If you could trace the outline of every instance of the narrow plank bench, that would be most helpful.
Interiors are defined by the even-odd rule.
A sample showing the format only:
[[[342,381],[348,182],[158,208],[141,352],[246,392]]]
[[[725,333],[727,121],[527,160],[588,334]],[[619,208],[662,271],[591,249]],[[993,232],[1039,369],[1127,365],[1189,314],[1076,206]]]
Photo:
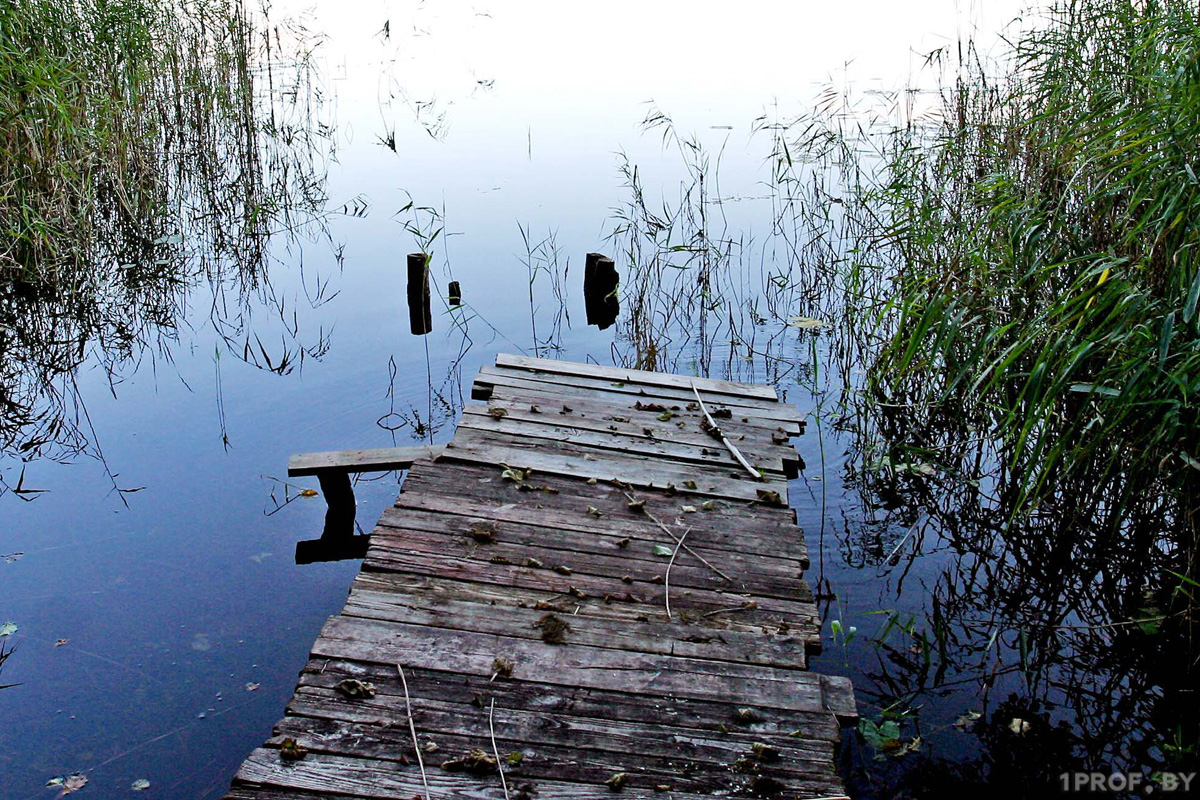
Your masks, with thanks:
[[[330,451],[296,454],[288,458],[288,477],[317,476],[322,493],[330,507],[339,506],[353,506],[355,501],[350,478],[351,474],[409,469],[416,460],[434,460],[442,453],[443,447],[425,446]]]

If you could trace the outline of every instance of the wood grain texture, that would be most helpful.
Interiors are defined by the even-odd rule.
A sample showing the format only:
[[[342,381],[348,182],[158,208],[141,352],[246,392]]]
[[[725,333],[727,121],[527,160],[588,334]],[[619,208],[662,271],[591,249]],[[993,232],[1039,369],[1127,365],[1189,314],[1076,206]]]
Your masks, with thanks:
[[[293,477],[315,475],[329,471],[338,471],[348,473],[409,469],[417,460],[434,460],[443,450],[439,447],[405,447],[330,451],[298,454],[290,456],[288,464],[288,476]]]
[[[821,621],[807,581],[808,551],[788,500],[788,482],[804,466],[787,440],[802,432],[803,417],[767,386],[503,355],[477,378],[478,394],[490,396],[488,405],[468,408],[446,449],[404,448],[294,455],[289,475],[325,475],[382,469],[410,469],[398,499],[380,518],[342,612],[326,621],[283,718],[237,772],[226,800],[379,799],[425,797],[407,718],[411,708],[433,798],[504,798],[495,765],[457,772],[454,765],[472,750],[492,754],[489,711],[512,800],[587,800],[607,797],[694,799],[715,796],[839,797],[844,791],[837,769],[840,728],[857,717],[850,681],[807,671],[807,655],[821,647]],[[710,409],[727,409],[717,424],[766,480],[756,482],[703,427],[691,386],[696,385]],[[351,679],[373,685],[368,697],[353,697],[338,689]],[[290,739],[306,753],[300,760],[285,758]]]

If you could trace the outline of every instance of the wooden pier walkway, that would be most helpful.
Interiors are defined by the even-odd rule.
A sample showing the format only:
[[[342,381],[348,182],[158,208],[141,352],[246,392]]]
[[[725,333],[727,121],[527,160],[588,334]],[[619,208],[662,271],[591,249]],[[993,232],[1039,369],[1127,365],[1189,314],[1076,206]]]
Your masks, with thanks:
[[[856,716],[849,680],[807,672],[805,655],[820,645],[818,613],[803,575],[809,558],[786,493],[800,460],[786,440],[802,432],[803,418],[770,387],[502,355],[476,378],[472,396],[488,402],[466,408],[453,439],[440,454],[413,463],[395,505],[382,515],[344,609],[324,626],[275,734],[243,762],[227,799],[414,798],[433,797],[557,800],[617,797],[685,799],[716,795],[827,799],[845,794],[834,760],[840,725]],[[706,432],[705,410],[763,479],[756,481],[721,440]]]

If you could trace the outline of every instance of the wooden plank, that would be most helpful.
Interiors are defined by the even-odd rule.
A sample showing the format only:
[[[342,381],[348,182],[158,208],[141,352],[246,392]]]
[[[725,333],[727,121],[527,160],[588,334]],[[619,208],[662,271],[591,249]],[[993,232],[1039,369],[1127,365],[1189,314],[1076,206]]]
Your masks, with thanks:
[[[552,505],[545,505],[546,498],[543,492],[521,492],[513,487],[512,496],[497,499],[464,497],[452,493],[402,492],[395,507],[453,515],[532,525],[603,537],[614,543],[624,538],[669,544],[669,540],[647,515],[632,515],[623,496],[618,503],[603,497],[553,495]],[[645,499],[649,512],[678,534],[690,527],[690,547],[715,563],[726,557],[763,567],[764,575],[779,572],[794,576],[801,576],[809,565],[803,540],[795,529],[774,531],[767,520],[749,520],[745,529],[722,527],[732,516],[703,511],[695,515],[682,512],[683,502],[665,503],[662,498],[654,506],[643,491],[632,495]],[[619,519],[623,530],[614,533],[611,525],[587,512],[588,507],[597,508],[605,517]],[[771,534],[781,539],[772,549]]]
[[[636,652],[591,647],[570,642],[558,645],[478,633],[440,630],[340,616],[329,619],[313,648],[312,656],[396,664],[426,669],[442,669],[485,679],[492,674],[496,657],[515,663],[514,678],[527,677],[541,682],[657,695],[668,694],[710,700],[733,696],[743,697],[747,704],[803,711],[838,711],[826,705],[822,677],[813,673],[679,657],[668,659]]]
[[[296,454],[289,457],[288,476],[293,477],[316,475],[328,471],[359,472],[400,470],[409,469],[414,462],[421,460],[433,460],[441,453],[442,447],[415,446],[409,447],[345,450]]]
[[[237,780],[248,786],[238,787],[241,792],[253,791],[257,786],[317,793],[392,800],[399,798],[424,797],[424,789],[416,762],[406,765],[391,761],[369,760],[321,754],[310,754],[299,762],[284,762],[275,750],[260,747],[250,755],[237,774]],[[426,770],[431,796],[461,798],[465,800],[500,800],[504,797],[498,776],[477,776],[440,770]],[[575,782],[539,781],[536,787],[536,800],[611,800],[613,793],[607,786]],[[632,788],[621,793],[621,798],[655,800],[664,796],[651,790]],[[668,796],[674,800],[701,800],[709,795],[672,792]]]
[[[550,568],[488,562],[403,548],[381,540],[371,545],[364,561],[364,569],[381,573],[395,571],[429,575],[442,578],[551,592],[567,598],[580,591],[588,598],[636,607],[638,619],[643,616],[650,621],[666,621],[663,583],[641,582],[626,586],[617,575],[601,577],[583,573],[564,575]],[[732,619],[785,633],[796,627],[819,627],[816,609],[809,596],[791,600],[774,597],[760,597],[677,586],[671,593],[672,610],[685,622],[725,615]]]
[[[568,398],[573,397],[590,397],[602,401],[629,399],[665,404],[678,404],[686,408],[687,403],[695,402],[694,395],[688,390],[611,382],[588,378],[516,371],[484,367],[477,375],[473,384],[472,395],[474,399],[489,399],[495,388],[501,386]],[[786,426],[795,433],[799,433],[805,419],[801,412],[789,404],[724,395],[712,405],[716,408],[729,408],[735,420],[755,418]]]
[[[740,788],[744,780],[732,773],[729,767],[746,754],[753,754],[753,742],[664,737],[662,729],[637,725],[635,731],[613,730],[609,722],[600,727],[572,717],[556,718],[497,706],[494,716],[495,746],[503,760],[507,782],[564,780],[601,785],[615,773],[626,772],[628,789],[671,785],[673,790],[709,793]],[[266,746],[277,747],[288,737],[312,752],[400,762],[415,760],[411,735],[405,726],[382,726],[322,718],[296,716],[283,719]],[[464,706],[437,709],[422,701],[418,740],[424,747],[433,742],[437,750],[424,756],[427,770],[440,770],[443,763],[458,759],[475,748],[491,754],[493,741],[488,730],[487,710]],[[786,783],[793,792],[832,788],[833,748],[825,742],[816,752],[787,746],[791,743],[781,737],[778,758],[766,766],[772,776]],[[518,753],[520,760],[509,764],[506,755]]]
[[[545,561],[548,569],[557,564],[570,564],[576,572],[611,578],[630,576],[638,582],[664,576],[669,559],[654,551],[654,547],[674,547],[674,542],[658,528],[647,530],[648,536],[638,536],[615,521],[603,536],[521,523],[495,523],[484,517],[442,515],[413,509],[387,509],[379,520],[377,541],[384,546],[407,547],[497,563],[524,564],[531,558]],[[686,540],[694,551],[733,580],[728,581],[690,552],[679,553],[671,569],[672,585],[780,597],[810,596],[808,585],[801,580],[799,565],[735,553],[719,554],[704,549],[704,534],[692,528]],[[476,530],[485,527],[491,540],[481,544]],[[683,534],[689,527],[678,527],[675,535]]]
[[[599,619],[649,630],[674,630],[676,635],[701,641],[709,637],[719,637],[727,641],[745,640],[748,644],[765,636],[779,637],[790,636],[802,639],[810,653],[814,642],[819,642],[820,628],[813,616],[802,622],[783,627],[769,619],[765,625],[742,620],[733,615],[719,614],[706,617],[680,613],[675,619],[667,621],[663,612],[652,617],[644,613],[641,605],[621,602],[605,602],[602,596],[579,598],[545,590],[443,579],[437,576],[364,571],[355,578],[350,595],[357,590],[395,595],[399,602],[423,603],[460,602],[483,604],[491,607],[552,610],[559,614]],[[766,662],[759,654],[751,653],[743,657],[753,663]]]
[[[646,488],[672,489],[680,494],[751,501],[767,497],[759,492],[774,492],[783,506],[787,504],[787,483],[780,477],[767,474],[763,482],[755,481],[741,468],[719,469],[697,465],[677,466],[672,463],[611,453],[607,451],[563,442],[520,440],[464,428],[446,447],[443,458],[486,464],[500,464],[547,473],[587,479],[614,480]],[[688,481],[696,485],[694,489],[688,486]]]
[[[697,735],[755,741],[781,735],[801,743],[839,742],[841,728],[834,716],[827,711],[809,712],[754,706],[735,696],[706,700],[660,694],[650,698],[632,693],[518,680],[479,680],[442,670],[405,669],[417,718],[424,703],[436,702],[478,709],[484,692],[501,707],[525,709],[548,715],[561,715],[623,725],[639,724],[657,727],[670,737],[688,738]],[[397,718],[395,711],[404,708],[403,691],[394,665],[345,660],[317,658],[311,659],[301,672],[297,698],[316,706],[316,716],[374,724]],[[342,700],[340,707],[328,690],[348,676],[374,683],[378,694],[372,699]],[[307,698],[308,690],[326,689],[323,697]]]
[[[549,610],[558,609],[558,614],[571,625],[570,638],[572,642],[589,646],[671,656],[680,656],[793,669],[805,667],[805,641],[792,630],[787,635],[712,630],[675,621],[638,623],[583,613],[573,614],[568,602],[547,602],[541,607],[494,606],[427,595],[404,595],[355,588],[342,611],[344,615],[437,628],[537,640],[542,636],[535,624]]]
[[[692,446],[712,451],[727,452],[721,443],[704,432],[701,426],[702,412],[681,406],[670,419],[659,419],[663,412],[653,410],[656,406],[637,408],[638,401],[626,404],[574,403],[571,412],[564,412],[561,405],[553,405],[543,408],[537,405],[537,395],[531,395],[525,402],[504,393],[489,400],[487,408],[471,405],[466,406],[463,413],[496,415],[502,413],[506,418],[551,425],[566,426],[578,429],[648,438],[652,440]],[[722,421],[722,431],[748,458],[777,459],[785,464],[800,465],[804,463],[795,448],[787,444],[788,435],[780,429],[746,424],[729,419]]]
[[[570,442],[596,448],[679,463],[693,463],[720,468],[738,468],[738,464],[721,444],[711,439],[702,444],[681,443],[661,440],[642,433],[624,433],[616,430],[616,423],[609,425],[614,430],[596,430],[591,426],[584,427],[571,424],[558,424],[550,417],[534,414],[529,418],[516,414],[501,417],[482,407],[467,406],[459,422],[459,429],[476,429],[525,438]],[[786,475],[782,458],[776,455],[763,455],[748,448],[742,453],[760,471]]]
[[[691,391],[693,384],[702,392],[778,401],[778,396],[775,388],[758,384],[742,383],[696,376],[696,377],[585,363],[568,362],[508,354],[498,354],[496,360],[497,367],[566,375],[586,376],[611,381],[680,388]]]
[[[553,385],[540,385],[535,388],[497,385],[486,399],[489,407],[505,407],[537,405],[539,411],[546,414],[588,419],[602,419],[606,424],[627,419],[638,428],[651,427],[660,438],[665,438],[668,425],[678,431],[690,432],[700,439],[710,439],[699,427],[703,415],[697,403],[669,400],[656,403],[636,395],[623,394],[555,392]],[[758,416],[735,416],[730,408],[731,416],[719,420],[722,430],[737,442],[751,441],[760,436],[764,442],[774,436],[782,447],[787,439],[802,434],[804,425]],[[657,405],[677,415],[668,421],[658,420],[661,410],[655,410]]]
[[[618,754],[635,751],[657,759],[683,758],[726,765],[758,741],[778,741],[778,751],[795,765],[783,765],[790,773],[810,772],[814,761],[831,757],[836,741],[825,738],[794,737],[789,734],[753,732],[732,722],[725,730],[676,728],[649,721],[591,717],[567,711],[548,711],[540,708],[536,697],[520,692],[501,692],[497,686],[507,680],[467,684],[457,681],[467,691],[450,701],[426,695],[426,684],[416,679],[416,672],[406,671],[415,722],[419,724],[422,739],[433,740],[444,751],[442,736],[463,737],[488,736],[486,718],[491,702],[495,701],[497,738],[516,745],[553,746],[567,744],[582,750]],[[349,700],[332,688],[328,678],[324,681],[305,679],[292,710],[295,715],[384,729],[374,722],[403,704],[403,693],[383,693],[376,683],[376,696],[367,700]],[[657,699],[642,697],[638,716],[652,718]],[[506,700],[510,695],[528,699],[533,705],[512,704]],[[396,734],[411,737],[405,726],[397,726]],[[404,750],[392,747],[390,755],[393,759]],[[329,678],[342,680],[340,673]],[[288,729],[300,730],[299,724]],[[327,707],[337,707],[331,714]]]
[[[692,526],[694,535],[701,535],[705,547],[767,559],[797,562],[802,570],[808,568],[808,552],[793,509],[754,503],[714,499],[709,509],[692,514],[685,513],[682,506],[696,503],[691,497],[641,489],[629,492],[644,503],[649,516],[631,511],[624,490],[610,482],[587,483],[573,478],[535,473],[532,477],[537,486],[550,491],[523,491],[517,484],[501,479],[498,466],[448,462],[436,472],[415,471],[409,474],[396,503],[397,507],[417,508],[443,513],[482,516],[502,522],[522,522],[604,535],[610,531],[610,520],[617,519],[630,535],[650,539],[661,533],[649,515],[677,530]],[[597,518],[588,512],[588,507],[595,507],[604,516]]]

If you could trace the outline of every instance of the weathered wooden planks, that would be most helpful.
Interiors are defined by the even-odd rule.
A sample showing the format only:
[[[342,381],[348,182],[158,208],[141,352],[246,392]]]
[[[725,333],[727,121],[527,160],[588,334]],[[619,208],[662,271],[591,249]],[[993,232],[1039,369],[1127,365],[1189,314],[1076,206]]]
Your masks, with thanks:
[[[291,456],[288,463],[288,475],[292,477],[315,475],[328,471],[359,472],[402,470],[407,469],[417,460],[433,460],[442,452],[440,447],[406,447],[333,451],[298,454]]]
[[[497,368],[507,368],[569,376],[584,376],[597,378],[612,382],[623,382],[658,387],[681,388],[690,391],[693,387],[702,392],[727,394],[739,399],[756,398],[774,402],[779,399],[774,388],[762,385],[732,382],[702,377],[696,377],[646,371],[620,367],[610,367],[594,364],[567,362],[505,354],[499,354],[496,361]]]
[[[292,464],[292,475],[411,467],[395,506],[384,511],[342,613],[329,620],[314,645],[284,719],[238,771],[228,800],[425,797],[407,714],[411,706],[431,797],[504,798],[491,752],[500,752],[510,798],[702,797],[733,794],[803,798],[841,796],[835,764],[840,722],[856,716],[849,681],[805,672],[806,654],[820,645],[820,623],[804,573],[808,552],[787,501],[787,480],[802,465],[787,440],[801,431],[803,418],[768,387],[503,355],[476,380],[477,395],[491,396],[487,407],[469,408],[443,452],[352,451],[313,455]],[[756,481],[702,425],[692,386],[712,409],[728,409],[717,424],[764,479]],[[349,697],[337,687],[349,678],[374,684],[370,697]],[[297,761],[284,758],[293,741],[307,753]],[[474,770],[452,771],[471,752]]]

